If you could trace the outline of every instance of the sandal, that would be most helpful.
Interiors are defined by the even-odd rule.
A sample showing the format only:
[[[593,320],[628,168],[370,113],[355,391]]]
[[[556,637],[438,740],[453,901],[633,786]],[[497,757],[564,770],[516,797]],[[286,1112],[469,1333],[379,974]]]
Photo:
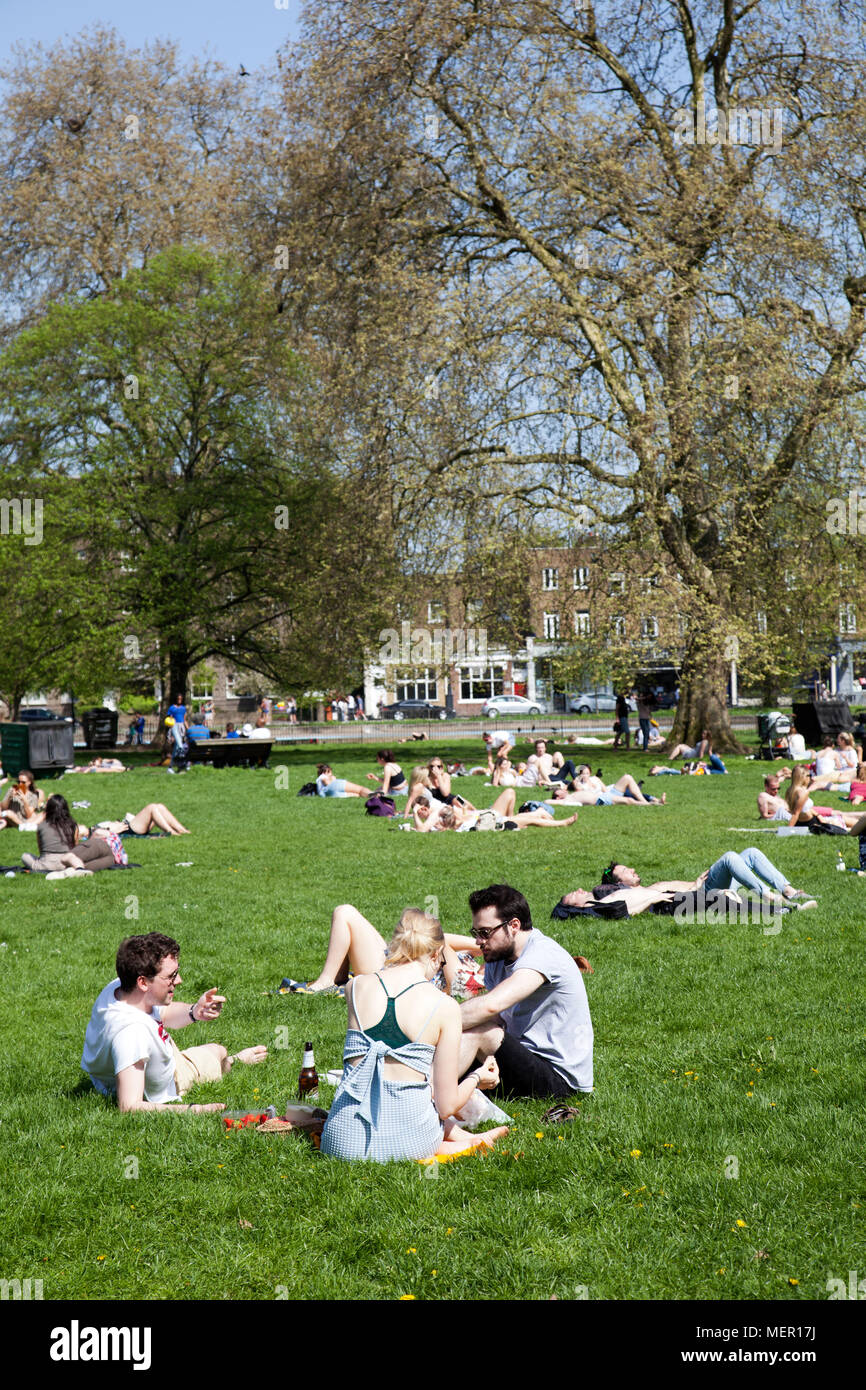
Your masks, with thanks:
[[[572,1122],[579,1117],[580,1111],[576,1108],[559,1104],[549,1108],[541,1117],[541,1123],[565,1123]]]
[[[285,993],[315,995],[336,995],[345,998],[345,986],[334,985],[321,989],[312,989],[309,982],[299,982],[285,977],[281,983],[279,993]]]

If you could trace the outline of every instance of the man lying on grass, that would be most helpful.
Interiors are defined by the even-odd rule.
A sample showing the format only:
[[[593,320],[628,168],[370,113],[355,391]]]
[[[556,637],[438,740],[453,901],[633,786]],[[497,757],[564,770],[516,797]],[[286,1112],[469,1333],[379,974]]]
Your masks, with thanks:
[[[104,988],[95,1003],[87,1029],[81,1065],[101,1094],[116,1096],[120,1111],[144,1110],[205,1112],[223,1110],[223,1103],[180,1105],[176,1101],[196,1083],[218,1080],[229,1072],[235,1060],[252,1065],[268,1057],[265,1046],[250,1047],[230,1057],[222,1044],[211,1043],[181,1051],[166,1030],[217,1019],[226,999],[210,988],[192,1006],[173,999],[179,984],[179,943],[156,932],[123,940],[116,956],[117,978]]]
[[[561,906],[583,909],[601,901],[625,903],[630,917],[645,911],[673,913],[678,905],[699,909],[698,894],[708,895],[724,893],[730,907],[737,914],[743,905],[736,892],[741,888],[749,889],[761,899],[778,908],[807,909],[818,905],[802,890],[795,890],[762,852],[751,847],[740,853],[730,852],[722,856],[706,871],[694,880],[669,880],[643,886],[638,872],[613,860],[604,871],[601,883],[590,892],[578,888],[561,898]]]

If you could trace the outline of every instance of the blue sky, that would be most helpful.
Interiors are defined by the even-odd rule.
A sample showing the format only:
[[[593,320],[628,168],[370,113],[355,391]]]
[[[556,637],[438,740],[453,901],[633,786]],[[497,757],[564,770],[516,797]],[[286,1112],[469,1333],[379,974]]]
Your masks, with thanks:
[[[12,44],[19,40],[29,43],[40,41],[49,46],[66,34],[73,35],[98,21],[113,26],[132,47],[154,38],[176,38],[185,57],[203,53],[206,47],[231,69],[243,62],[248,70],[268,62],[285,39],[297,37],[301,0],[287,0],[287,9],[277,9],[273,0],[143,0],[143,4],[133,0],[0,0],[0,66],[6,66]]]

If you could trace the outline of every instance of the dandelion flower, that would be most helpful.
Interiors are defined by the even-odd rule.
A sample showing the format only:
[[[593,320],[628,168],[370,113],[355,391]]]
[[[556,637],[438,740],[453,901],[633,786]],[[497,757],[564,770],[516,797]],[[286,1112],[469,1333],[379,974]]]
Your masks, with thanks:
[[[406,1253],[410,1253],[412,1254],[417,1253],[417,1251],[416,1247],[408,1247]]]
[[[535,1135],[536,1139],[543,1139],[544,1135],[543,1136],[543,1132],[536,1132]]]
[[[799,1280],[795,1278],[789,1278],[788,1281],[789,1285],[793,1286],[797,1286],[799,1284]]]
[[[634,1149],[630,1152],[630,1156],[634,1158],[640,1157],[642,1152],[638,1149]]]
[[[100,1262],[105,1260],[107,1256],[103,1255],[99,1255],[98,1257],[97,1255],[97,1261]]]
[[[400,1296],[398,1301],[416,1301],[416,1296],[412,1294],[406,1294]]]
[[[745,1228],[747,1224],[743,1219],[738,1218],[736,1222],[737,1227]]]

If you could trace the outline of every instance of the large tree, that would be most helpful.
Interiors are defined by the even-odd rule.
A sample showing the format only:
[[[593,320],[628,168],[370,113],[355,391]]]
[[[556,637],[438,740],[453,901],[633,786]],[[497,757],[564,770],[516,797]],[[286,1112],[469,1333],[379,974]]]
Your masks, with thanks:
[[[759,0],[646,0],[638,9],[618,0],[361,0],[350,8],[333,0],[312,0],[306,42],[282,63],[289,137],[270,158],[330,191],[329,217],[320,221],[321,254],[347,278],[373,255],[416,275],[422,306],[437,272],[440,293],[473,305],[452,327],[447,369],[474,372],[473,438],[462,448],[443,448],[427,469],[423,487],[442,499],[471,487],[532,503],[543,516],[585,514],[627,532],[639,526],[682,578],[688,627],[675,737],[689,739],[709,724],[720,747],[734,743],[725,706],[726,646],[744,619],[743,599],[782,500],[792,501],[819,434],[861,386],[866,296],[862,186],[866,108],[860,31],[863,6],[802,1],[791,9]]]
[[[365,636],[388,610],[384,600],[393,577],[392,549],[376,526],[378,502],[358,479],[340,475],[322,453],[305,452],[315,385],[286,343],[273,313],[267,286],[249,278],[236,263],[193,248],[174,248],[153,258],[146,269],[131,272],[100,298],[51,306],[36,326],[19,333],[0,360],[3,404],[0,439],[5,465],[38,489],[40,479],[65,479],[83,552],[109,581],[118,657],[140,673],[142,661],[167,674],[167,695],[186,690],[190,669],[215,655],[292,687],[345,677],[360,669]]]

